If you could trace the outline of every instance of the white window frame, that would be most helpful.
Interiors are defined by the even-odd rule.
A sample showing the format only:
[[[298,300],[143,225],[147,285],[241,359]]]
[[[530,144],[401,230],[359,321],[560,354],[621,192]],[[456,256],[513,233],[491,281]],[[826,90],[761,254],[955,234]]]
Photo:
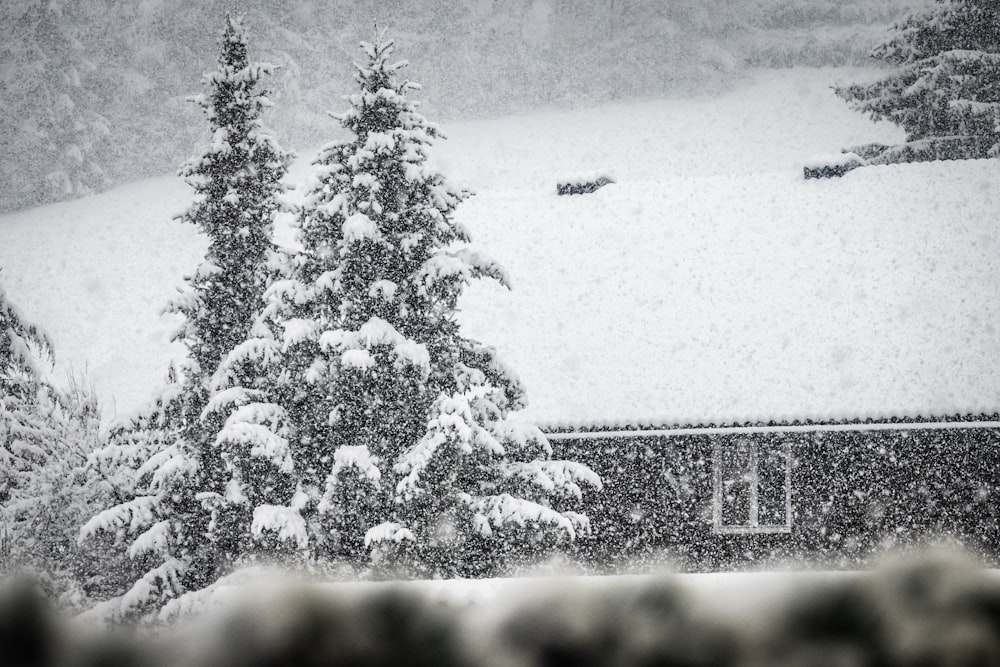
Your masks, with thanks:
[[[714,467],[712,508],[713,514],[713,532],[720,534],[771,534],[790,533],[792,528],[791,475],[792,462],[791,447],[787,442],[774,448],[784,454],[784,476],[785,522],[781,524],[761,524],[759,520],[759,441],[754,437],[744,438],[724,444],[719,437],[714,445],[713,469]],[[750,444],[750,459],[746,477],[749,483],[749,508],[746,522],[738,524],[723,524],[724,491],[723,466],[723,448],[745,442]]]

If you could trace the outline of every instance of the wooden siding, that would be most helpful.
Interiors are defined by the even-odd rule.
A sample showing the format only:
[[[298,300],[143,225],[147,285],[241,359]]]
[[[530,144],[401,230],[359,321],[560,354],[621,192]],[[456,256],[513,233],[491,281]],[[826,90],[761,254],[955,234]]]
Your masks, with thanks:
[[[830,567],[853,567],[869,564],[883,552],[936,541],[957,542],[982,553],[990,564],[1000,565],[1000,423],[980,422],[938,424],[856,424],[664,429],[627,432],[549,433],[557,457],[575,459],[590,465],[604,479],[605,491],[586,496],[586,511],[591,518],[594,534],[576,545],[577,557],[597,569],[640,569],[666,560],[689,572],[766,566],[804,560]],[[718,531],[716,453],[747,443],[747,438],[763,451],[790,451],[789,478],[791,519],[788,532]]]

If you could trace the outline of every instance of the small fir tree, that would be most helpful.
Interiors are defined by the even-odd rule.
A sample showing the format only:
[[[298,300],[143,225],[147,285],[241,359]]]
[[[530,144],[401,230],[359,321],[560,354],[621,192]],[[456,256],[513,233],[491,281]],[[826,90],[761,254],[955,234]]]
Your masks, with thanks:
[[[31,483],[31,477],[53,456],[52,445],[59,433],[48,413],[52,405],[52,394],[42,376],[40,362],[51,362],[53,348],[50,340],[41,329],[28,321],[17,307],[9,301],[0,284],[0,508],[4,509],[0,531],[6,533],[8,544],[13,537],[14,525],[26,498],[24,491]]]
[[[105,582],[100,567],[109,563],[103,556],[77,547],[76,536],[80,523],[114,496],[115,486],[104,474],[88,465],[88,455],[96,448],[99,417],[94,395],[80,382],[73,382],[68,391],[61,390],[45,380],[45,368],[52,363],[52,343],[38,327],[27,321],[15,306],[8,301],[0,285],[0,571],[29,570],[45,583],[46,592],[66,606],[84,607],[91,592]]]
[[[104,464],[135,466],[135,477],[130,499],[95,516],[82,529],[83,538],[100,531],[116,533],[129,544],[128,554],[145,573],[128,592],[104,605],[98,613],[122,618],[157,607],[186,591],[201,589],[227,572],[240,552],[240,545],[213,539],[213,499],[225,492],[225,464],[212,440],[222,424],[213,420],[215,404],[226,399],[214,396],[209,381],[228,352],[249,334],[263,289],[283,262],[271,239],[273,216],[282,209],[283,179],[291,159],[262,126],[261,113],[270,105],[258,83],[273,70],[270,65],[248,61],[246,31],[240,18],[228,16],[217,69],[204,75],[209,93],[194,99],[207,112],[213,141],[205,153],[189,161],[180,171],[197,193],[195,204],[179,219],[197,225],[210,240],[206,258],[189,279],[186,291],[167,308],[185,318],[177,336],[188,348],[188,358],[178,371],[172,370],[166,387],[149,408],[112,426],[109,445],[96,457]]]
[[[1000,150],[1000,5],[994,0],[938,0],[934,9],[911,16],[895,27],[893,36],[873,51],[872,56],[895,67],[890,74],[871,84],[838,87],[834,91],[855,109],[867,113],[875,120],[889,120],[905,128],[907,144],[884,154],[880,161],[913,160],[958,157],[977,157],[996,156]]]
[[[539,429],[515,421],[514,415],[524,404],[524,392],[515,374],[499,360],[494,349],[462,336],[456,319],[457,300],[470,280],[487,277],[508,284],[498,264],[467,246],[468,233],[452,216],[466,195],[427,165],[427,148],[441,133],[418,113],[406,95],[418,87],[398,76],[405,63],[390,64],[393,43],[377,32],[374,44],[362,44],[367,61],[357,68],[358,91],[348,97],[351,108],[337,119],[353,138],[324,148],[317,162],[317,181],[306,199],[299,232],[303,250],[288,276],[267,288],[268,304],[252,338],[234,349],[214,380],[220,407],[229,416],[215,440],[231,474],[225,495],[218,498],[220,514],[243,516],[243,524],[224,523],[228,541],[251,538],[263,554],[291,556],[316,565],[339,559],[362,569],[374,562],[424,575],[485,574],[497,566],[498,547],[518,540],[539,547],[588,530],[586,518],[568,507],[580,498],[580,484],[601,485],[592,471],[575,463],[549,461],[551,450]]]
[[[39,416],[48,422],[51,434],[46,444],[51,453],[35,468],[16,494],[18,500],[10,506],[13,525],[9,564],[20,570],[30,572],[43,584],[45,592],[63,608],[81,610],[123,583],[131,568],[108,538],[80,545],[77,539],[80,526],[100,509],[120,500],[122,487],[113,474],[93,464],[89,457],[99,446],[99,411],[93,392],[79,380],[73,379],[68,391],[49,386]]]

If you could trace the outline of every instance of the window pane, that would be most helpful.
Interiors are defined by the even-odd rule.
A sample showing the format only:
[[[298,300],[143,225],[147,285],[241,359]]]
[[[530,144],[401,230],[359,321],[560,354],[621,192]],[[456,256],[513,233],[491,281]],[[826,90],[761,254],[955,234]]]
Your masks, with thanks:
[[[785,445],[775,444],[767,444],[759,446],[758,455],[758,510],[759,524],[763,526],[782,526],[787,523],[786,484],[786,474],[788,462],[788,450]]]
[[[787,444],[761,442],[751,437],[741,437],[730,441],[720,440],[715,445],[716,481],[714,510],[717,529],[729,532],[787,532],[791,523],[788,509],[790,450]]]
[[[721,524],[728,526],[748,525],[750,515],[752,484],[752,467],[753,445],[748,439],[742,439],[723,444],[720,451],[721,489]]]

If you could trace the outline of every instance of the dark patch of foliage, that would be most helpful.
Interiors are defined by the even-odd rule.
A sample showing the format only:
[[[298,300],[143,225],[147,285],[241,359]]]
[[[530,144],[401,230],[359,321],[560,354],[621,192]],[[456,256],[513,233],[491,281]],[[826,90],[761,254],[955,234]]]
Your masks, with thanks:
[[[564,195],[587,194],[594,192],[602,187],[615,182],[608,176],[601,176],[594,179],[589,179],[569,180],[557,183],[557,195]]]

